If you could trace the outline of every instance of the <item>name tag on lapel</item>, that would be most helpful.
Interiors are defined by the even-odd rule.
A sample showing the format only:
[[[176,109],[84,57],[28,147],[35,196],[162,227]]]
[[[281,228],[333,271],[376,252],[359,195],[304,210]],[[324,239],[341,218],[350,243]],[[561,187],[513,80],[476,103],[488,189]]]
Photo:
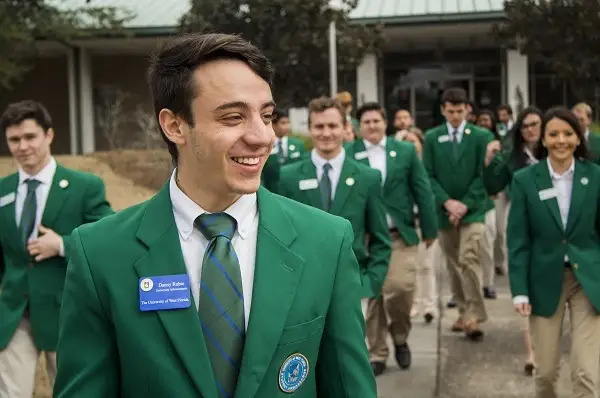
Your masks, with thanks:
[[[151,277],[145,277],[139,278],[139,305],[140,311],[146,311],[167,310],[187,308],[191,306],[190,289],[189,278],[187,274],[179,274],[175,275],[170,275]]]
[[[365,151],[361,151],[363,152],[356,152],[354,156],[356,160],[362,160],[368,158],[368,153]]]
[[[291,153],[290,157],[291,159],[295,159],[299,157],[300,157],[301,153],[300,155],[300,152],[295,152]]]
[[[556,188],[548,188],[550,189],[546,189],[539,191],[539,197],[541,201],[544,201],[552,198],[556,198],[558,195]]]
[[[5,195],[1,197],[0,198],[0,207],[3,207],[14,202],[16,198],[16,196],[15,192],[11,192],[11,193]]]
[[[318,183],[317,179],[306,179],[308,180],[303,180],[299,181],[299,189],[302,190],[310,190],[315,189],[318,187]]]
[[[438,142],[441,143],[449,142],[450,141],[450,137],[447,135],[443,135],[438,137]]]

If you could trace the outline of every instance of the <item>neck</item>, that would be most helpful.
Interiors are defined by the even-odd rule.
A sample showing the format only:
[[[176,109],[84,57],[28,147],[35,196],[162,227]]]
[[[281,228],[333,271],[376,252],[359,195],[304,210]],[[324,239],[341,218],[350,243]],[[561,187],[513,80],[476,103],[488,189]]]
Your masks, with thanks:
[[[193,201],[200,207],[208,212],[213,213],[221,212],[225,210],[238,200],[241,196],[240,194],[226,193],[219,192],[207,186],[202,185],[197,178],[198,174],[187,171],[185,167],[181,167],[181,161],[176,173],[176,182],[179,188]]]
[[[26,172],[28,175],[33,176],[37,175],[41,170],[49,164],[52,158],[49,154],[44,160],[44,161],[34,166],[30,167],[21,166],[24,172]]]
[[[379,136],[379,137],[371,139],[367,139],[367,141],[373,145],[378,145],[382,140],[385,136]]]
[[[339,155],[342,149],[341,145],[340,147],[339,147],[333,151],[329,152],[324,152],[318,149],[316,151],[317,154],[322,158],[326,160],[330,160],[334,158]]]
[[[550,163],[552,168],[556,173],[561,175],[565,173],[570,167],[571,166],[573,161],[575,159],[571,156],[570,158],[558,160],[551,157],[549,157]]]

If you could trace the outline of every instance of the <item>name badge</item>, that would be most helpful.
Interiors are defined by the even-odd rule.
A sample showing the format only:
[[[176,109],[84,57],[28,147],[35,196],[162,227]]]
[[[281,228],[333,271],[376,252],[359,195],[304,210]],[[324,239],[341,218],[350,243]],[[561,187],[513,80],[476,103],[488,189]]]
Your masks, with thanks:
[[[143,277],[139,279],[139,301],[140,311],[146,311],[167,310],[187,308],[191,306],[190,287],[189,278],[187,274],[179,274],[175,275],[170,275],[151,277]]]
[[[539,191],[539,197],[541,201],[544,201],[552,198],[556,198],[558,195],[556,188],[548,188],[550,189],[546,189]]]
[[[303,180],[299,181],[299,189],[302,190],[308,190],[315,189],[318,187],[318,183],[317,179],[306,179],[308,180]]]
[[[14,202],[16,198],[16,196],[15,192],[12,192],[8,194],[1,197],[0,198],[0,207],[3,207]]]
[[[276,147],[274,146],[271,151],[270,153],[271,155],[279,153],[278,152],[278,147]]]
[[[356,152],[354,156],[356,160],[362,160],[368,158],[368,153],[365,151],[361,151],[363,152]]]
[[[438,142],[441,143],[449,142],[450,141],[450,137],[447,135],[443,135],[438,137]]]
[[[300,155],[300,152],[295,152],[291,153],[290,157],[291,159],[295,159],[299,157],[300,157],[301,153]]]

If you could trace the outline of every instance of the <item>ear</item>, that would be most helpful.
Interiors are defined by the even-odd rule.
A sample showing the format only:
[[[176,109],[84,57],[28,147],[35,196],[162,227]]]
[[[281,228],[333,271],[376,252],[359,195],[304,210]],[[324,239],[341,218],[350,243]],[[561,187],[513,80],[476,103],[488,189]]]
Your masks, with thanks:
[[[55,134],[53,128],[49,128],[46,132],[46,137],[49,141],[49,143],[50,145],[53,141]]]
[[[167,139],[177,145],[184,145],[186,141],[186,132],[189,131],[189,127],[186,122],[177,116],[174,112],[169,109],[163,108],[159,113],[159,117],[158,117],[160,126],[163,133]]]

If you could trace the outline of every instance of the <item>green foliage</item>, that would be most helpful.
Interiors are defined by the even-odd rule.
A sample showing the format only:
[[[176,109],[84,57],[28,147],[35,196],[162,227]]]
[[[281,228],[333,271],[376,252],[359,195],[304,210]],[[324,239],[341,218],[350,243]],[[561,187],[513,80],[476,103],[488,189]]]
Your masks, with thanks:
[[[112,7],[95,7],[93,4],[69,9],[61,7],[62,0],[47,1],[41,0],[0,0],[0,55],[0,89],[9,89],[33,66],[36,54],[36,40],[41,39],[66,43],[70,38],[79,37],[91,34],[103,36],[119,34],[123,34],[121,28],[124,22],[132,16],[125,11]]]
[[[310,99],[316,96],[329,94],[329,72],[328,29],[331,19],[336,21],[337,37],[338,65],[339,73],[354,72],[357,66],[367,52],[379,53],[382,40],[380,28],[351,24],[348,15],[349,11],[355,7],[358,0],[343,0],[344,8],[338,12],[327,8],[329,0],[192,0],[192,6],[188,14],[182,18],[181,24],[183,31],[239,33],[259,47],[272,62],[276,70],[273,89],[276,100],[281,106],[305,106]]]
[[[600,52],[600,0],[511,0],[504,3],[506,20],[495,27],[496,36],[503,45],[513,48],[518,48],[530,57],[530,61],[546,63],[558,76],[568,82],[577,97],[591,101],[600,82]]]

